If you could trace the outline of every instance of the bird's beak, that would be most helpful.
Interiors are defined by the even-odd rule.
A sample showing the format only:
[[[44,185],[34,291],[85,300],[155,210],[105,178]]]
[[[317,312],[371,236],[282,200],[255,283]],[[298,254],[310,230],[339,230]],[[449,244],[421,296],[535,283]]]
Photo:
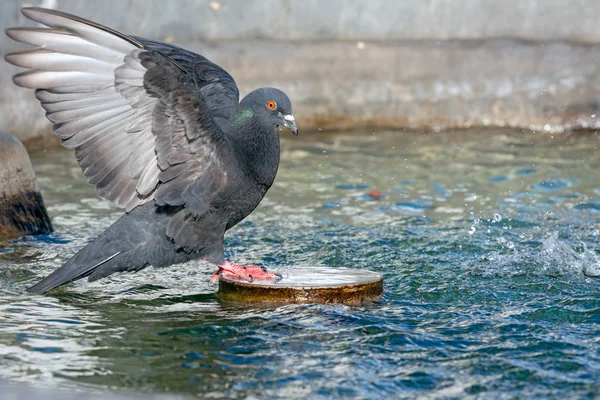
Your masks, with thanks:
[[[291,131],[294,135],[298,135],[298,128],[295,122],[295,119],[293,115],[289,114],[287,115],[283,115],[282,117],[284,122],[284,126]]]

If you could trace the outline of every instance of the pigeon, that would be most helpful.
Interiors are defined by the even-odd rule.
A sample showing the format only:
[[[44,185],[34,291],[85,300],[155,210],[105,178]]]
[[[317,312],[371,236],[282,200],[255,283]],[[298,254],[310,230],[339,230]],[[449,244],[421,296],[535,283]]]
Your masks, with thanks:
[[[10,63],[28,70],[13,77],[15,85],[33,89],[63,146],[72,149],[87,181],[94,186],[99,196],[123,207],[126,213],[62,266],[27,290],[33,294],[42,294],[67,283],[84,278],[94,281],[117,272],[136,272],[149,266],[159,268],[196,259],[203,259],[218,266],[214,281],[221,273],[238,280],[276,280],[278,276],[260,266],[242,266],[226,261],[224,253],[224,234],[250,214],[258,205],[275,180],[280,158],[279,127],[287,128],[296,136],[298,132],[288,95],[278,89],[266,87],[255,90],[239,101],[239,91],[233,77],[219,66],[202,56],[174,45],[125,34],[95,22],[52,9],[26,7],[21,10],[24,16],[47,27],[23,27],[6,29],[6,35],[16,41],[36,46],[32,49],[8,54],[4,58]]]

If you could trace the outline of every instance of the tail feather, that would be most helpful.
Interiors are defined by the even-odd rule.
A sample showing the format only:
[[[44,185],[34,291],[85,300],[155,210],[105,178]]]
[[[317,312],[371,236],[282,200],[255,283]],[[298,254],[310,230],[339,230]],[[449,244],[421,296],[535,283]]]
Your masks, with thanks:
[[[62,285],[85,277],[90,275],[99,267],[121,254],[121,251],[114,254],[98,263],[92,264],[80,264],[76,262],[77,256],[74,257],[70,260],[62,267],[56,270],[36,284],[27,289],[27,292],[34,294],[42,294]]]
[[[186,252],[178,252],[174,244],[166,234],[166,225],[173,213],[177,212],[179,208],[169,208],[161,210],[155,207],[153,203],[148,203],[137,207],[123,216],[58,269],[27,290],[31,294],[42,294],[64,284],[87,277],[90,282],[117,272],[131,272],[138,271],[150,265],[158,268],[190,260]]]

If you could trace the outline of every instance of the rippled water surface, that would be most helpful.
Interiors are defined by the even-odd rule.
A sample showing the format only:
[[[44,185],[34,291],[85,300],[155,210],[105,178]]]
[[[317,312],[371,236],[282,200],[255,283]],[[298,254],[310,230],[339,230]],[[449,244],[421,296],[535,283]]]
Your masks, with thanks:
[[[31,155],[56,231],[52,236],[21,239],[0,249],[0,378],[55,387],[82,387],[141,392],[165,392],[213,398],[243,398],[530,397],[594,397],[600,393],[600,228],[600,151],[596,134],[551,135],[500,131],[466,131],[424,135],[406,132],[283,136],[281,169],[275,184],[257,210],[226,236],[227,253],[232,261],[290,268],[296,265],[341,266],[375,270],[385,275],[385,295],[379,304],[361,308],[338,305],[290,305],[274,308],[242,307],[219,303],[209,282],[214,269],[202,263],[118,275],[90,284],[82,281],[45,297],[24,295],[24,288],[57,267],[119,217],[121,210],[98,198],[84,180],[70,152],[56,149]]]

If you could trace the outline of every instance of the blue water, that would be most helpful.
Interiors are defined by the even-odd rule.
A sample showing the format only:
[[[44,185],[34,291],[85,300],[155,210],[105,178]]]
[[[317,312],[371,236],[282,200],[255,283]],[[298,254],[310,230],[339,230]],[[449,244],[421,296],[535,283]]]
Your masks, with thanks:
[[[0,378],[44,386],[177,394],[216,398],[595,398],[600,392],[600,158],[597,134],[552,135],[490,130],[422,134],[411,132],[304,135],[299,138],[283,137],[281,169],[274,187],[257,210],[227,236],[228,255],[233,261],[291,268],[295,265],[343,266],[376,270],[385,275],[385,295],[378,304],[361,308],[336,305],[236,306],[218,302],[208,281],[214,270],[201,263],[113,276],[95,283],[79,282],[47,297],[24,295],[23,288],[55,268],[119,217],[121,210],[98,198],[85,183],[71,153],[56,149],[33,154],[33,161],[57,233],[46,237],[28,238],[8,244],[0,253]]]

